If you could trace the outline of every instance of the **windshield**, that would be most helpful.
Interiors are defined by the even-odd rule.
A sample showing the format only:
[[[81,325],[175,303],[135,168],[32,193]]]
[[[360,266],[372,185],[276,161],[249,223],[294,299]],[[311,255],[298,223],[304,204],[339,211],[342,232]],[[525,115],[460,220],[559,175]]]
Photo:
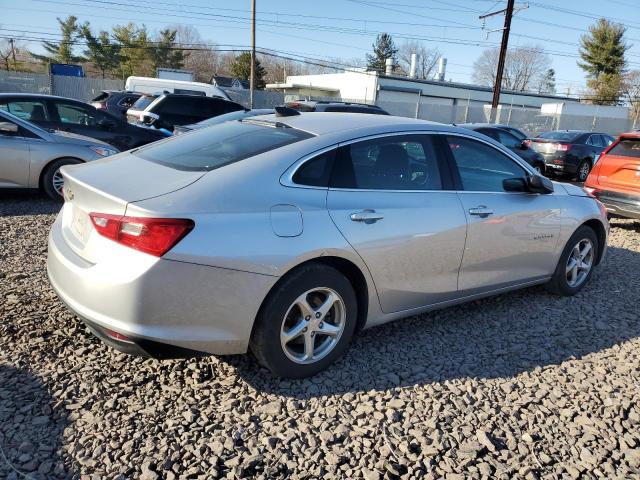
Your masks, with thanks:
[[[35,124],[31,122],[22,119],[8,112],[4,108],[3,104],[0,108],[0,121],[5,120],[9,120],[25,128],[27,128],[34,132],[41,134],[47,134],[48,132]]]
[[[546,139],[550,139],[568,142],[574,141],[577,137],[581,135],[581,133],[572,132],[566,131],[551,131],[540,134],[538,138]]]
[[[144,95],[137,100],[135,102],[131,108],[135,110],[139,110],[141,111],[146,109],[157,97],[154,96]]]
[[[197,130],[190,134],[174,137],[170,140],[156,144],[151,144],[138,150],[134,154],[144,159],[181,170],[208,171],[272,150],[312,137],[311,134],[296,129],[285,127],[274,127],[234,121],[220,124],[209,128]]]

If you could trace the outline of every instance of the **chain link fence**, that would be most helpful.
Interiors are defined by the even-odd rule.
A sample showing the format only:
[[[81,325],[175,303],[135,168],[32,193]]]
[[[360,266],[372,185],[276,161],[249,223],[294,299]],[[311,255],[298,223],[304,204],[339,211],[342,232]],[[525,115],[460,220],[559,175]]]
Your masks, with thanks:
[[[489,122],[492,117],[495,123],[504,123],[521,129],[530,136],[534,136],[545,131],[556,129],[570,129],[596,131],[613,135],[640,128],[640,119],[618,118],[607,117],[600,114],[579,116],[563,114],[541,115],[540,109],[525,108],[514,105],[510,106],[504,105],[492,113],[488,106],[471,102],[452,105],[448,99],[437,102],[423,97],[416,97],[415,101],[389,101],[379,98],[377,105],[394,115],[451,124]],[[0,92],[52,94],[88,102],[103,90],[120,90],[124,88],[124,82],[120,80],[80,77],[55,76],[23,72],[0,71]],[[301,97],[272,91],[254,91],[254,108],[272,108],[288,101],[296,100]],[[250,104],[250,92],[246,90],[225,89],[232,100],[248,108]],[[337,98],[313,96],[305,99],[335,101]]]

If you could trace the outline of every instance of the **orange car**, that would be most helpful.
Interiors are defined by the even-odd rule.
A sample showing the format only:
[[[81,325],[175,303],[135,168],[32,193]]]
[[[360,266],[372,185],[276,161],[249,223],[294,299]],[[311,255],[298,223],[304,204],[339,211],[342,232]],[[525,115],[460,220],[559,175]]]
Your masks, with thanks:
[[[640,220],[640,131],[634,132],[621,134],[616,141],[609,146],[602,154],[583,185],[586,190],[600,200],[611,214]]]

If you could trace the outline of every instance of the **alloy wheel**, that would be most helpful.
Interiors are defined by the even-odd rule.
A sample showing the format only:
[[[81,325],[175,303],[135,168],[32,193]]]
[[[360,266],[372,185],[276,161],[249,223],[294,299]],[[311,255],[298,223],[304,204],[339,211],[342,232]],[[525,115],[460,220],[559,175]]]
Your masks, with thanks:
[[[581,181],[585,181],[588,176],[590,171],[590,167],[588,163],[584,162],[580,167],[578,178]]]
[[[575,288],[581,285],[586,279],[593,265],[594,257],[594,247],[591,240],[586,238],[579,241],[572,250],[567,260],[566,271],[566,277],[567,283],[571,288]]]
[[[54,173],[52,177],[52,182],[54,190],[60,195],[63,196],[63,192],[64,180],[59,168]]]
[[[338,343],[346,326],[346,313],[345,304],[341,296],[334,290],[324,287],[309,290],[298,297],[289,308],[282,322],[280,333],[280,340],[283,351],[290,360],[300,364],[308,364],[316,362],[329,354]]]

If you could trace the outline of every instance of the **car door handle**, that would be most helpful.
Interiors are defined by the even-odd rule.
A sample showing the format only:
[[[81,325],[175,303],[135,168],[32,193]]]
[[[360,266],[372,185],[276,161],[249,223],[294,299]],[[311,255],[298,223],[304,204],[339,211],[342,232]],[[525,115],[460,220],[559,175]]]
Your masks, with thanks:
[[[377,213],[372,209],[367,209],[360,212],[350,214],[350,219],[355,222],[374,223],[384,218],[384,215]]]
[[[485,218],[494,213],[495,212],[491,209],[490,209],[485,206],[477,206],[479,207],[470,208],[469,210],[469,214],[472,215],[480,216],[481,218]]]

